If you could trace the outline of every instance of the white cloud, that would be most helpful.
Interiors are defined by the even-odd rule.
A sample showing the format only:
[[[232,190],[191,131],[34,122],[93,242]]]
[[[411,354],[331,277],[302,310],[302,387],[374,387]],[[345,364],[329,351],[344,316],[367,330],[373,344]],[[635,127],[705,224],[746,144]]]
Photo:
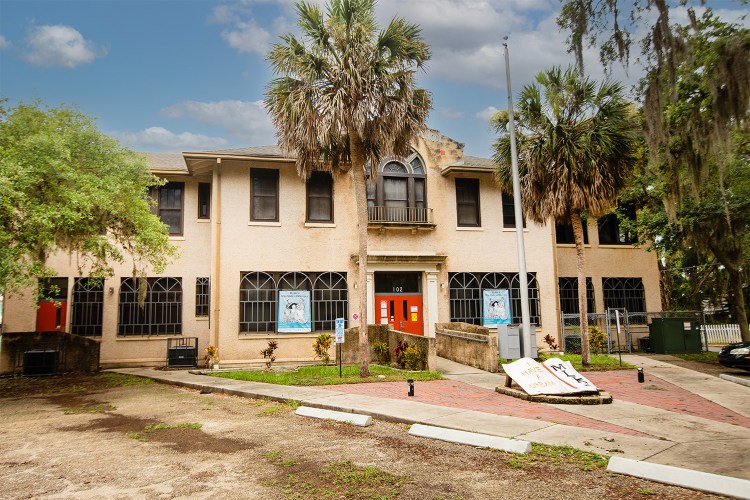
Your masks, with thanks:
[[[493,106],[488,106],[488,107],[476,113],[475,112],[475,117],[485,122],[485,123],[489,123],[489,122],[493,115],[497,113],[500,109]]]
[[[270,119],[261,101],[226,100],[213,102],[183,101],[162,109],[160,115],[171,118],[189,118],[203,124],[222,127],[224,131],[248,144],[275,144],[275,131]]]
[[[6,39],[3,35],[0,35],[0,50],[6,49],[10,47],[12,45],[10,41]]]
[[[214,137],[186,132],[180,133],[174,133],[162,127],[151,127],[135,132],[113,132],[109,134],[127,146],[137,151],[170,151],[174,152],[219,149],[224,148],[229,144],[225,138]]]
[[[269,51],[273,37],[269,31],[257,24],[254,19],[249,21],[238,21],[234,23],[234,29],[222,31],[221,36],[228,43],[230,47],[237,49],[240,53],[254,53],[263,56]]]
[[[46,67],[57,67],[74,68],[79,65],[91,63],[96,57],[100,57],[106,54],[105,50],[99,48],[93,43],[84,39],[81,33],[69,26],[61,25],[46,25],[32,28],[26,39],[28,50],[23,54],[23,58],[28,62],[35,65]]]
[[[438,111],[440,115],[446,118],[451,119],[459,119],[464,117],[464,112],[456,110],[449,108],[440,108]]]

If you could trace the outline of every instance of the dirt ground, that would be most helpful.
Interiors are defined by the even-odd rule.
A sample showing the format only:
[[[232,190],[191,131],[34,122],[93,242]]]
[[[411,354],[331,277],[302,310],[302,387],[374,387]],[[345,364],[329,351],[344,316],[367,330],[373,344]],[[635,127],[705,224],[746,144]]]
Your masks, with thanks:
[[[226,498],[400,498],[404,499],[537,498],[717,498],[697,492],[608,473],[596,459],[569,450],[536,448],[533,454],[521,457],[496,451],[446,443],[409,436],[405,425],[380,422],[366,428],[295,416],[294,405],[215,394],[207,394],[113,374],[77,376],[0,381],[0,478],[0,498]]]

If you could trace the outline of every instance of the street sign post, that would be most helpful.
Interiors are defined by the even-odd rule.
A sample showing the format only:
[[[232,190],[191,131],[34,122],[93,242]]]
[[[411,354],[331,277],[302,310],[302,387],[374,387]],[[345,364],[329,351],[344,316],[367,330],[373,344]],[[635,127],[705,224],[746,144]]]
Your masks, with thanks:
[[[345,318],[335,318],[335,342],[338,346],[338,356],[340,372],[340,379],[342,376],[342,345],[344,342],[344,332]]]

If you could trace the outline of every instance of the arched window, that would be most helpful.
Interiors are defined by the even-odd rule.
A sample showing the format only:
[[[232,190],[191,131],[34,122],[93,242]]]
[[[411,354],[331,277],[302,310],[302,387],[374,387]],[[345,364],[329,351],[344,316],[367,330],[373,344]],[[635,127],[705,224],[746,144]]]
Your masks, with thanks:
[[[521,316],[520,283],[517,273],[449,273],[450,313],[450,321],[455,322],[463,322],[477,325],[482,324],[482,295],[484,290],[508,289],[510,294],[513,323],[521,323]],[[539,291],[535,273],[528,273],[528,286],[530,321],[541,326]]]
[[[335,318],[348,318],[348,287],[345,275],[334,272],[320,273],[315,280],[313,292],[313,331],[328,331],[335,330]]]
[[[276,285],[271,275],[261,272],[252,272],[243,274],[240,286],[240,332],[275,332],[276,318]]]
[[[139,289],[138,278],[123,278],[121,282],[119,311],[120,315],[118,334],[123,336],[132,335],[173,335],[182,333],[181,323],[182,307],[182,291],[181,278],[163,277],[159,278],[147,278],[146,283],[147,289],[143,308],[139,303]]]
[[[379,168],[379,175],[375,181],[368,181],[368,208],[370,221],[377,222],[401,222],[405,223],[420,222],[427,222],[426,169],[423,161],[417,152],[412,151],[410,155],[404,158],[389,157],[383,160]]]
[[[455,273],[450,278],[450,283],[449,287],[450,295],[450,313],[451,321],[468,323],[473,324],[482,314],[481,290],[478,282],[475,276],[469,273]]]

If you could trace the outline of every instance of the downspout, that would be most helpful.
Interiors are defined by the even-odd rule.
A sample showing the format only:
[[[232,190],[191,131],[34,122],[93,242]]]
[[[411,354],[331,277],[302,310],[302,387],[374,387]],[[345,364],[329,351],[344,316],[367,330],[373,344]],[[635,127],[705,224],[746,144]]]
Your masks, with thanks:
[[[221,210],[221,177],[220,172],[221,158],[217,158],[215,166],[212,173],[211,214],[211,247],[210,294],[209,338],[209,342],[218,348],[219,344],[220,304],[220,262],[221,254],[220,250]]]

